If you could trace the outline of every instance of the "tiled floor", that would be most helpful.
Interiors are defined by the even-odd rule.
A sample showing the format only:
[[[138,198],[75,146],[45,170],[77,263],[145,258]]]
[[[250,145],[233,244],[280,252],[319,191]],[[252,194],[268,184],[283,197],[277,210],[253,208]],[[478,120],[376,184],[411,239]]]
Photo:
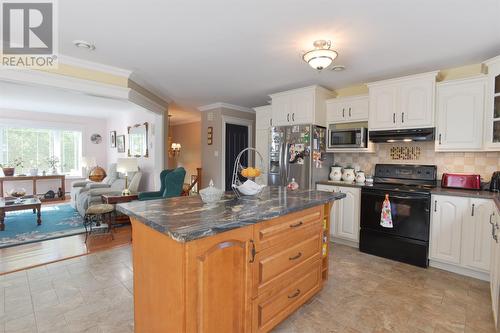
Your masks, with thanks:
[[[334,245],[331,260],[330,280],[323,291],[279,326],[273,333],[333,333],[384,333],[388,332],[409,333],[441,333],[452,332],[485,333],[494,332],[490,306],[488,283],[433,269],[422,269],[363,254],[349,247]],[[115,332],[124,333],[133,331],[132,276],[130,257],[130,247],[123,247],[0,277],[0,332]]]

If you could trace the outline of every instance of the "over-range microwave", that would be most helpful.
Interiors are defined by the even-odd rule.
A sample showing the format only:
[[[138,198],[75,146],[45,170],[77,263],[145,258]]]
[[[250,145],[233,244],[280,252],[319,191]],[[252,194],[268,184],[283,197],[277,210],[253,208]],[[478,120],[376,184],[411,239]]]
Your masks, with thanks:
[[[368,140],[368,133],[367,128],[363,127],[357,128],[351,128],[343,129],[337,128],[334,124],[330,124],[328,132],[328,149],[343,148],[366,148]]]

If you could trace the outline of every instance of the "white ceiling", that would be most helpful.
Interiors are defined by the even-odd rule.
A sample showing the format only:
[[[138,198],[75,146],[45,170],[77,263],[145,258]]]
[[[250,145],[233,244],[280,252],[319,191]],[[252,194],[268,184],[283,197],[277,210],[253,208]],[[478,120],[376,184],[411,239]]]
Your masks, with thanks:
[[[0,103],[0,109],[42,112],[57,114],[82,116],[107,119],[116,117],[127,112],[144,109],[131,102],[124,100],[99,97],[51,87],[46,87],[39,85],[29,85],[0,81],[0,90],[1,94]]]
[[[431,0],[409,1],[383,0],[266,0],[239,1],[229,0],[194,1],[128,0],[72,0],[59,2],[60,52],[66,55],[131,70],[158,93],[171,98],[182,107],[192,110],[199,106],[219,102],[224,102],[249,107],[267,104],[267,94],[311,84],[319,84],[333,89],[353,84],[414,73],[475,63],[500,53],[500,0]],[[319,74],[302,62],[300,52],[311,47],[314,39],[330,39],[340,54],[336,63],[348,67],[344,72],[325,71]],[[95,42],[97,49],[93,52],[75,48],[70,42],[76,38]]]

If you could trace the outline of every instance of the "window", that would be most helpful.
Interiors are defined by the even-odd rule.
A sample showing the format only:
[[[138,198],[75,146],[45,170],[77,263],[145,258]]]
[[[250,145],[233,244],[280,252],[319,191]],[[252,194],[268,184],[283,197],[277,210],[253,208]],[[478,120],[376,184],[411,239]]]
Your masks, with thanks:
[[[38,168],[40,173],[45,170],[50,174],[52,170],[48,163],[48,159],[54,157],[58,159],[57,172],[69,175],[81,176],[82,134],[80,131],[36,128],[27,128],[8,126],[0,126],[0,164],[12,165],[15,160],[20,160],[24,163],[22,167],[16,167],[16,174],[27,174],[31,168]]]

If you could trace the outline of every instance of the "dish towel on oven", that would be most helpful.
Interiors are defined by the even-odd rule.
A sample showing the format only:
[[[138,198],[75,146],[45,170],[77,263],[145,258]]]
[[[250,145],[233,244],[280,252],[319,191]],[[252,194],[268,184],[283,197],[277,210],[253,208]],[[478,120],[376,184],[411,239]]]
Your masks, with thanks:
[[[389,196],[390,195],[386,194],[385,199],[382,206],[381,216],[380,223],[381,226],[387,228],[393,228],[392,218],[391,207],[390,203]]]

